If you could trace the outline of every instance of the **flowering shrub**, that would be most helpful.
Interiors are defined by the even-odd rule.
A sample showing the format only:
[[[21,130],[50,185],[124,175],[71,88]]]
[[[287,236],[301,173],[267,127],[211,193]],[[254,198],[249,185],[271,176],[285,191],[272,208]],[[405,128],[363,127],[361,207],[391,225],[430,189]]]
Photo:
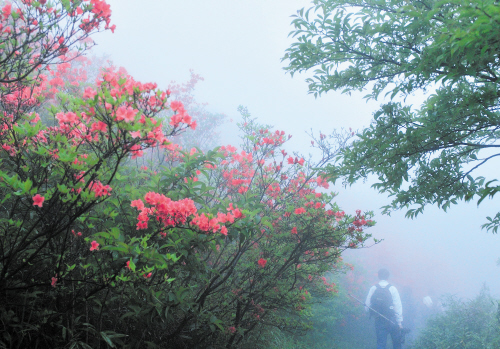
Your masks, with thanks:
[[[280,131],[270,131],[267,127],[257,124],[242,108],[243,122],[240,126],[244,136],[242,151],[232,146],[221,147],[209,164],[206,156],[198,152],[185,154],[183,164],[176,167],[172,178],[159,179],[159,183],[171,190],[175,185],[190,187],[181,197],[195,201],[208,212],[200,214],[193,209],[181,233],[171,227],[175,214],[164,215],[158,210],[154,210],[156,217],[147,227],[171,243],[183,239],[193,229],[203,233],[192,236],[181,263],[169,269],[168,276],[175,279],[169,285],[173,291],[185,282],[182,276],[186,268],[201,271],[197,276],[190,273],[191,289],[184,289],[185,304],[192,302],[190,307],[176,313],[177,321],[171,320],[172,325],[167,332],[172,340],[177,336],[192,338],[191,345],[206,345],[217,342],[221,346],[236,346],[244,343],[247,334],[268,324],[292,330],[304,329],[307,310],[313,295],[334,295],[337,291],[336,285],[323,278],[322,274],[336,265],[341,270],[340,254],[344,249],[360,247],[368,236],[362,228],[374,223],[360,212],[353,216],[348,216],[332,203],[333,195],[320,192],[326,184],[312,168],[322,164],[288,164],[284,161],[288,155],[282,148],[287,137]],[[189,181],[174,179],[181,172]],[[209,324],[193,329],[193,323]],[[138,203],[133,203],[142,210],[147,208]],[[201,249],[208,242],[209,250]],[[138,220],[142,222],[147,218],[139,216]]]
[[[327,181],[317,170],[335,155],[326,149],[322,160],[314,165],[298,155],[289,156],[282,146],[288,138],[283,131],[274,131],[253,121],[243,108],[242,147],[225,146],[204,152],[196,148],[184,149],[172,140],[181,132],[197,129],[197,122],[187,111],[182,100],[171,98],[172,92],[159,90],[155,84],[136,81],[123,70],[109,67],[99,73],[94,84],[89,84],[84,70],[68,74],[85,61],[79,57],[89,35],[100,28],[115,30],[110,24],[110,7],[103,1],[61,1],[54,4],[44,1],[23,1],[3,8],[1,25],[14,33],[20,47],[7,45],[1,54],[16,61],[0,67],[3,87],[0,118],[0,226],[0,345],[7,347],[97,347],[104,343],[112,347],[203,347],[209,344],[229,348],[241,345],[252,331],[271,325],[291,329],[303,327],[302,316],[314,294],[324,295],[337,293],[336,285],[320,277],[333,266],[338,266],[342,250],[359,248],[369,236],[362,229],[373,224],[368,214],[345,215],[332,200],[334,196],[325,192]],[[38,113],[44,100],[51,105],[48,115],[41,117]],[[151,163],[154,154],[159,160]]]

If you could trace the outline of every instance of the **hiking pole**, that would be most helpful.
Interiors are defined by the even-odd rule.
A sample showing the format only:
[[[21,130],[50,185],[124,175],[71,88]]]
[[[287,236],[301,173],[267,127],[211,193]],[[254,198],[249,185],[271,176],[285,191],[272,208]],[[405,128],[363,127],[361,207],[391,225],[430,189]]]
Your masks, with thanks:
[[[352,295],[350,294],[347,295],[349,296],[363,305],[378,315],[394,325],[397,326],[396,323],[395,323],[389,319],[385,316],[380,313],[372,308],[368,306],[360,300]]]

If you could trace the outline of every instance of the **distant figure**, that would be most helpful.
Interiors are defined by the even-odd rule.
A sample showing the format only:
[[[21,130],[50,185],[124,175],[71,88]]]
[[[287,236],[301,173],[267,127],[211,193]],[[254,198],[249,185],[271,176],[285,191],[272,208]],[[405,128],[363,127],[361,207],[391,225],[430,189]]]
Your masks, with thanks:
[[[393,349],[401,349],[401,333],[403,317],[402,314],[402,303],[398,292],[396,288],[388,283],[387,279],[391,276],[387,269],[380,269],[378,273],[379,282],[370,288],[365,304],[367,311],[370,311],[371,315],[375,317],[375,325],[377,340],[377,349],[386,349],[387,341],[387,337],[390,333],[393,345]]]
[[[429,318],[434,316],[439,313],[443,312],[443,307],[436,294],[433,290],[429,290],[427,295],[422,300],[422,309],[421,313],[422,317],[422,325],[424,325]]]
[[[432,309],[433,307],[433,302],[431,297],[430,296],[426,296],[423,298],[423,302],[424,304],[428,309]]]

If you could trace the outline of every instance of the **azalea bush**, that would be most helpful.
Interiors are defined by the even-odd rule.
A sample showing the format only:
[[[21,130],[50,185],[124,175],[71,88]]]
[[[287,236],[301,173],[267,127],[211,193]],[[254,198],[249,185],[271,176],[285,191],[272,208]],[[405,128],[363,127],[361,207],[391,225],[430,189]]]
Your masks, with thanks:
[[[314,297],[335,296],[338,287],[323,275],[326,271],[343,269],[340,257],[343,250],[360,248],[369,236],[363,229],[374,224],[369,213],[346,214],[334,203],[321,167],[337,155],[320,140],[321,161],[314,163],[296,154],[288,154],[283,146],[289,136],[258,123],[242,107],[242,143],[239,148],[229,145],[203,151],[207,144],[186,149],[187,140],[177,143],[174,137],[196,130],[198,125],[187,109],[194,102],[174,88],[160,91],[155,83],[140,83],[123,70],[108,66],[96,73],[82,54],[92,44],[88,35],[102,29],[115,30],[110,23],[111,10],[105,1],[22,1],[3,5],[2,16],[4,63],[0,67],[2,86],[0,124],[0,347],[77,348],[118,347],[130,348],[155,347],[181,348],[240,347],[248,344],[252,334],[270,328],[294,331],[307,330],[306,315]],[[215,132],[208,122],[203,133]]]

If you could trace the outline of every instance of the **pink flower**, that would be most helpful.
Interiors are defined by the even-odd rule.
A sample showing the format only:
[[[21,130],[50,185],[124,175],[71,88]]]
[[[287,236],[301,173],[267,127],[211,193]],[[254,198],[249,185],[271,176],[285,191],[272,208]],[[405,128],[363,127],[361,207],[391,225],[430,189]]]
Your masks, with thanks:
[[[11,14],[11,9],[12,5],[9,3],[8,3],[2,8],[2,12],[5,19],[7,19]]]
[[[170,105],[171,109],[175,112],[176,111],[182,111],[184,109],[183,104],[182,102],[178,101],[172,101]],[[169,94],[168,91],[167,94]]]
[[[298,232],[297,233],[297,228],[295,227],[293,227],[291,231],[292,234],[297,234]]]
[[[91,242],[91,244],[90,251],[99,250],[99,242],[98,244],[95,240]]]
[[[131,153],[132,155],[132,159],[134,159],[138,157],[142,157],[144,153],[140,145],[138,144],[136,144],[131,147],[130,148]]]
[[[35,206],[39,206],[41,208],[45,199],[44,197],[38,194],[36,194],[36,195],[32,197],[33,201],[34,201],[33,205]]]
[[[226,236],[227,236],[228,232],[227,228],[224,226],[222,226],[221,231],[220,230],[221,234],[222,234]]]
[[[97,94],[91,87],[87,87],[84,92],[83,97],[83,98],[88,99],[93,99],[96,94]]]
[[[51,286],[55,288],[56,286],[56,284],[58,280],[57,277],[57,273],[56,276],[51,278]]]
[[[305,209],[301,207],[302,208],[299,208],[295,209],[294,213],[297,214],[301,214],[306,212],[306,211]]]
[[[150,278],[151,278],[152,274],[151,272],[147,274],[143,274],[143,277],[147,279]]]
[[[109,185],[104,186],[100,181],[96,181],[98,182],[92,182],[91,185],[91,189],[94,193],[96,198],[99,197],[106,195],[111,195],[111,193],[110,193],[112,189]]]
[[[131,269],[130,265],[130,261],[131,260],[127,261],[126,266],[126,268]]]
[[[50,85],[55,87],[60,86],[64,86],[64,80],[58,77],[52,78],[49,82]]]
[[[93,4],[92,12],[98,16],[96,17],[109,17],[111,14],[110,5],[109,5],[103,0],[91,0],[92,6]]]
[[[96,121],[98,122],[93,123],[91,127],[91,131],[93,132],[97,131],[106,132],[107,128],[107,126],[104,122],[100,121]]]
[[[67,124],[75,124],[79,123],[79,119],[77,115],[75,113],[71,112],[67,112],[66,114],[62,112],[56,114],[56,118],[57,118],[60,124],[66,123]]]
[[[73,229],[72,232],[72,233],[75,237],[76,238],[83,236],[82,235],[82,233],[80,232],[76,233]]]
[[[258,265],[262,268],[264,268],[267,262],[267,260],[262,258],[260,258],[258,262]]]
[[[31,119],[30,122],[33,123],[37,123],[40,119],[40,117],[38,113],[34,113],[35,117],[36,118]]]
[[[228,331],[231,333],[235,333],[236,332],[236,328],[233,326],[229,327],[228,326]]]
[[[141,132],[139,131],[131,131],[130,133],[132,137],[132,138],[136,138],[141,137]]]
[[[121,121],[123,120],[128,123],[133,122],[138,111],[129,106],[130,107],[125,108],[124,106],[120,106],[116,112],[116,119],[117,121]]]

